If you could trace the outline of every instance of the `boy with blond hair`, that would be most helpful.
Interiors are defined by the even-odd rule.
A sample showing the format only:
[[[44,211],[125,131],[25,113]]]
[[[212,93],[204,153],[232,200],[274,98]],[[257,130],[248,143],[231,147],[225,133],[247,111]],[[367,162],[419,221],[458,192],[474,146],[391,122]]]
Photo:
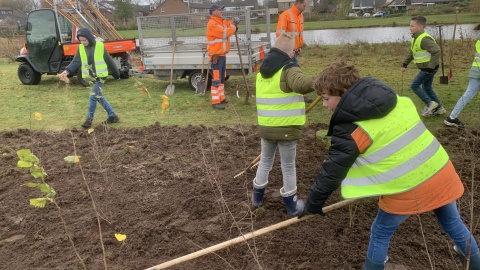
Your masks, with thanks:
[[[314,76],[304,75],[297,62],[292,59],[294,55],[294,38],[290,35],[284,33],[278,37],[273,48],[267,54],[261,65],[256,81],[256,100],[259,129],[259,134],[261,138],[261,157],[255,178],[253,182],[253,191],[252,202],[255,209],[262,205],[266,187],[268,183],[268,176],[273,164],[277,147],[280,153],[283,179],[283,186],[280,190],[280,194],[283,198],[287,210],[287,214],[291,216],[297,215],[302,212],[304,204],[302,200],[297,200],[297,184],[295,162],[297,140],[300,140],[302,126],[306,123],[305,104],[302,94],[312,92]]]

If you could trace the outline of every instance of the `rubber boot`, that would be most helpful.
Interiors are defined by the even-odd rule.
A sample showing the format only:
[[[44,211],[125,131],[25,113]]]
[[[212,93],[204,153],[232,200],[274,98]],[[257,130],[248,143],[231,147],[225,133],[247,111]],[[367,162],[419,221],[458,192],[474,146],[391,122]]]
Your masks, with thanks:
[[[379,264],[377,263],[372,262],[369,258],[367,258],[362,269],[363,270],[383,270],[385,266],[386,262],[388,259],[384,262]]]
[[[300,214],[303,211],[304,207],[304,201],[299,199],[297,199],[297,195],[296,194],[286,197],[282,197],[287,210],[287,214],[290,216],[296,216]]]
[[[477,254],[471,255],[470,254],[469,270],[480,270],[480,252],[475,253]],[[453,248],[459,257],[461,262],[464,267],[466,267],[467,262],[466,257],[460,249],[455,245]]]
[[[265,188],[255,188],[254,186],[253,190],[252,199],[252,203],[254,208],[257,208],[261,206],[263,202],[264,192],[265,194]]]

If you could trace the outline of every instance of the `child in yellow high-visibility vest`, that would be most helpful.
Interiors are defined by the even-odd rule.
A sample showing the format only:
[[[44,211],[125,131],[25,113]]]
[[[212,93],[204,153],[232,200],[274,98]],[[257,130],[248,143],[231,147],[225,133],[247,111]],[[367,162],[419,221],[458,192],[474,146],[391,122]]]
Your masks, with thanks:
[[[333,111],[327,136],[331,136],[331,144],[328,156],[323,164],[314,184],[311,189],[303,212],[299,217],[309,214],[323,214],[322,207],[332,192],[341,187],[342,196],[347,199],[379,196],[379,207],[377,215],[371,227],[370,241],[363,270],[382,270],[388,258],[387,254],[391,238],[397,229],[410,215],[433,211],[442,227],[454,242],[454,248],[464,263],[468,256],[470,260],[470,269],[480,269],[480,255],[476,240],[471,235],[461,218],[457,209],[456,202],[463,194],[464,188],[456,171],[446,152],[434,136],[430,133],[421,120],[413,103],[409,98],[398,96],[392,88],[377,79],[369,77],[362,77],[354,66],[342,60],[329,66],[319,74],[314,85],[316,91],[323,99],[323,106]]]

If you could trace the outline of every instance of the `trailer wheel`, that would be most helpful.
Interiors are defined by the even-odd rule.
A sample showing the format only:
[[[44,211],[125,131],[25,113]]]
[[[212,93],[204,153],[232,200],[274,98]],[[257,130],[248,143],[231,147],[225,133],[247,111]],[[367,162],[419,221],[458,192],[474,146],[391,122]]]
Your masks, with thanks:
[[[78,81],[82,86],[87,87],[90,85],[87,81],[84,80],[82,76],[82,71],[80,67],[77,72],[77,77]]]
[[[196,88],[197,84],[205,79],[206,74],[202,74],[201,71],[197,70],[195,70],[191,72],[189,76],[189,85],[192,90],[196,90]],[[210,88],[211,84],[211,77],[210,75],[207,84],[207,89]]]
[[[37,85],[41,80],[41,73],[38,72],[33,69],[30,65],[26,63],[22,63],[18,68],[18,72],[17,73],[20,80],[23,84],[28,85]]]

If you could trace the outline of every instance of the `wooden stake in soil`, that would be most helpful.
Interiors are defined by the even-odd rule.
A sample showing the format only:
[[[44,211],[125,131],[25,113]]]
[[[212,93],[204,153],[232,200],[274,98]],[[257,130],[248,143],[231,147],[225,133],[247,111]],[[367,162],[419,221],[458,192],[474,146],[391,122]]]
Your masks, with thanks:
[[[303,221],[307,220],[318,215],[309,215],[299,219],[295,217],[273,225],[260,229],[248,234],[242,235],[238,237],[218,244],[198,251],[158,265],[145,269],[146,270],[155,270],[164,269],[171,266],[214,252],[238,243],[242,242],[278,229]],[[353,199],[351,200],[346,200],[327,206],[322,209],[324,213],[330,212],[330,211],[341,208],[360,199]]]
[[[459,8],[457,6],[456,9],[456,14],[454,26],[452,41],[452,44],[450,49],[449,64],[449,72],[447,76],[448,77],[448,81],[450,82],[453,76],[453,59],[454,45],[456,33],[456,30],[458,22],[458,12]]]

